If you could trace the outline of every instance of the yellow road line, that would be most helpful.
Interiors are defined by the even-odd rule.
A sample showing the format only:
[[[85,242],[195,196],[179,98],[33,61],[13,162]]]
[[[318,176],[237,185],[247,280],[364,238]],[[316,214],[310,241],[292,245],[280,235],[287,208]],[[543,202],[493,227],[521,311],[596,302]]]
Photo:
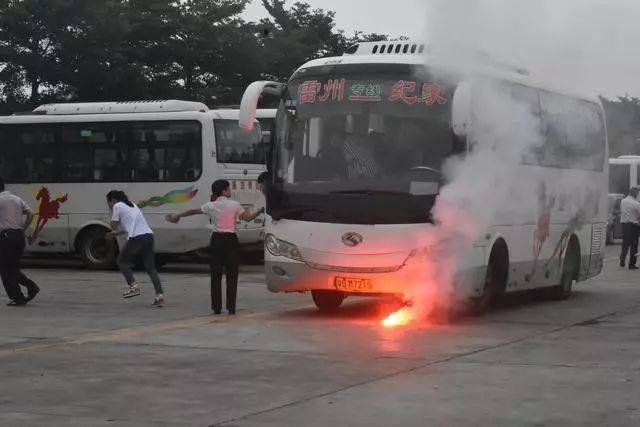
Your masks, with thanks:
[[[91,343],[112,341],[125,338],[162,333],[172,332],[194,328],[210,324],[225,323],[231,321],[230,317],[220,317],[206,316],[177,321],[131,328],[127,328],[90,334],[83,334],[73,337],[69,337],[52,340],[33,345],[21,345],[19,342],[15,347],[8,349],[0,350],[0,357],[23,353]],[[236,320],[249,319],[258,317],[276,312],[275,311],[261,311],[235,317]]]

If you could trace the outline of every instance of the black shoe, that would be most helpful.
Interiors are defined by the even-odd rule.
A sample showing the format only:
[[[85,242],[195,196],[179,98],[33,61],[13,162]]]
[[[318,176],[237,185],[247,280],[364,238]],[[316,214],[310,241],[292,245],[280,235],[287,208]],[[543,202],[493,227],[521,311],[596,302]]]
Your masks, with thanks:
[[[7,306],[26,306],[27,304],[26,300],[24,301],[18,301],[12,300],[11,302],[7,303]]]
[[[235,315],[236,313],[235,309],[233,310],[228,310],[228,314],[231,315]]]
[[[27,296],[26,299],[27,302],[32,301],[37,295],[40,291],[40,288],[36,285],[34,289],[31,290]]]
[[[629,266],[629,270],[638,270],[639,268],[637,266],[633,265],[634,266]]]
[[[624,269],[625,265],[625,261],[621,260],[620,263],[620,267],[623,267]]]
[[[219,315],[221,314],[221,310],[213,310],[214,314],[215,315]]]

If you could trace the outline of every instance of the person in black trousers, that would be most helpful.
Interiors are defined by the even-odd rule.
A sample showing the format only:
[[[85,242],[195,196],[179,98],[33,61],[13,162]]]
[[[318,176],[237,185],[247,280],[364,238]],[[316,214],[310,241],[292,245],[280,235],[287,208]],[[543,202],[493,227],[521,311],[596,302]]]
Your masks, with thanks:
[[[0,177],[0,276],[7,294],[10,299],[9,306],[24,306],[37,295],[40,290],[36,284],[20,272],[19,262],[25,247],[25,235],[24,230],[28,228],[34,218],[33,212],[22,199],[6,191],[4,181]],[[25,286],[28,290],[28,296],[24,297],[19,285]],[[26,220],[22,220],[26,215]]]
[[[640,221],[640,202],[636,201],[639,193],[638,188],[632,188],[626,198],[621,201],[621,217],[620,221],[622,226],[623,240],[620,258],[620,266],[624,268],[627,254],[629,252],[629,269],[634,270],[639,269],[636,265],[638,248],[639,232],[638,222]]]
[[[254,213],[244,208],[236,201],[231,199],[230,183],[225,180],[217,180],[212,185],[212,192],[215,197],[215,201],[207,203],[200,208],[188,210],[178,214],[170,214],[166,217],[169,222],[176,223],[182,218],[202,214],[209,216],[213,231],[210,242],[211,256],[211,308],[215,314],[221,314],[222,306],[222,288],[221,284],[223,272],[226,276],[227,291],[226,306],[229,314],[234,315],[236,311],[237,288],[239,269],[239,245],[236,232],[236,222],[238,218],[248,222],[253,221],[264,212],[263,208]]]

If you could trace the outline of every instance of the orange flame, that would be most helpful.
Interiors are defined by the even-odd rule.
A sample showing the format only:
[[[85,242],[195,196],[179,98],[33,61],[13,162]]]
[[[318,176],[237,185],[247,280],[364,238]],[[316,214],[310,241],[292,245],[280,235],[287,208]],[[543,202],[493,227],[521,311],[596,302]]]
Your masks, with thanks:
[[[391,314],[385,319],[382,321],[382,325],[387,328],[393,328],[407,325],[415,319],[413,315],[408,308],[405,307]]]

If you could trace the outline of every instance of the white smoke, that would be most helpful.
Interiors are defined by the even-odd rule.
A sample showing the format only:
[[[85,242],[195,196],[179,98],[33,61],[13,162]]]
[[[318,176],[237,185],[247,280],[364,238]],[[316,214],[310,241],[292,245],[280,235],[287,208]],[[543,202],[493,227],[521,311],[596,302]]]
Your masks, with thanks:
[[[529,70],[533,77],[559,87],[593,95],[612,97],[628,93],[634,96],[640,96],[640,59],[635,53],[640,35],[640,27],[637,23],[637,18],[640,14],[640,2],[635,0],[427,0],[428,4],[427,27],[427,43],[434,47],[439,57],[455,63],[465,62],[473,64],[472,52],[486,54],[498,61],[505,61]]]
[[[465,258],[474,244],[486,234],[492,224],[507,223],[515,218],[531,220],[538,210],[537,183],[519,176],[519,171],[523,159],[542,143],[542,136],[529,106],[516,101],[505,88],[487,84],[478,84],[474,96],[483,103],[473,103],[472,112],[474,122],[487,125],[476,127],[470,139],[474,146],[469,154],[451,159],[444,165],[444,174],[448,183],[441,190],[433,210],[435,226],[429,228],[420,239],[429,248],[422,258],[423,274],[407,297],[412,303],[413,317],[426,317],[438,306],[448,306],[455,303],[455,283],[463,278],[458,275],[465,262]]]
[[[448,184],[442,188],[434,209],[435,226],[430,228],[421,239],[432,248],[422,261],[425,273],[407,297],[414,302],[411,309],[413,317],[425,317],[435,304],[452,302],[456,275],[473,245],[485,235],[491,225],[520,218],[528,223],[536,220],[540,209],[539,182],[522,175],[521,162],[543,143],[539,117],[532,112],[529,106],[515,100],[510,92],[500,85],[490,84],[479,77],[487,66],[516,70],[527,69],[537,82],[565,91],[593,95],[621,90],[603,76],[626,75],[629,82],[631,74],[640,68],[627,67],[611,74],[605,63],[616,63],[616,67],[624,67],[629,54],[616,56],[608,43],[595,39],[594,34],[613,30],[621,21],[600,21],[599,16],[611,16],[611,2],[588,0],[538,0],[429,0],[428,35],[428,65],[455,70],[475,85],[475,91],[471,105],[474,128],[470,138],[473,148],[467,156],[450,160],[444,170]],[[553,185],[565,193],[574,192],[585,184],[563,179]],[[630,6],[630,2],[620,1],[621,10]],[[637,33],[636,40],[640,30],[634,29],[628,33]],[[609,34],[615,39],[619,31]]]

